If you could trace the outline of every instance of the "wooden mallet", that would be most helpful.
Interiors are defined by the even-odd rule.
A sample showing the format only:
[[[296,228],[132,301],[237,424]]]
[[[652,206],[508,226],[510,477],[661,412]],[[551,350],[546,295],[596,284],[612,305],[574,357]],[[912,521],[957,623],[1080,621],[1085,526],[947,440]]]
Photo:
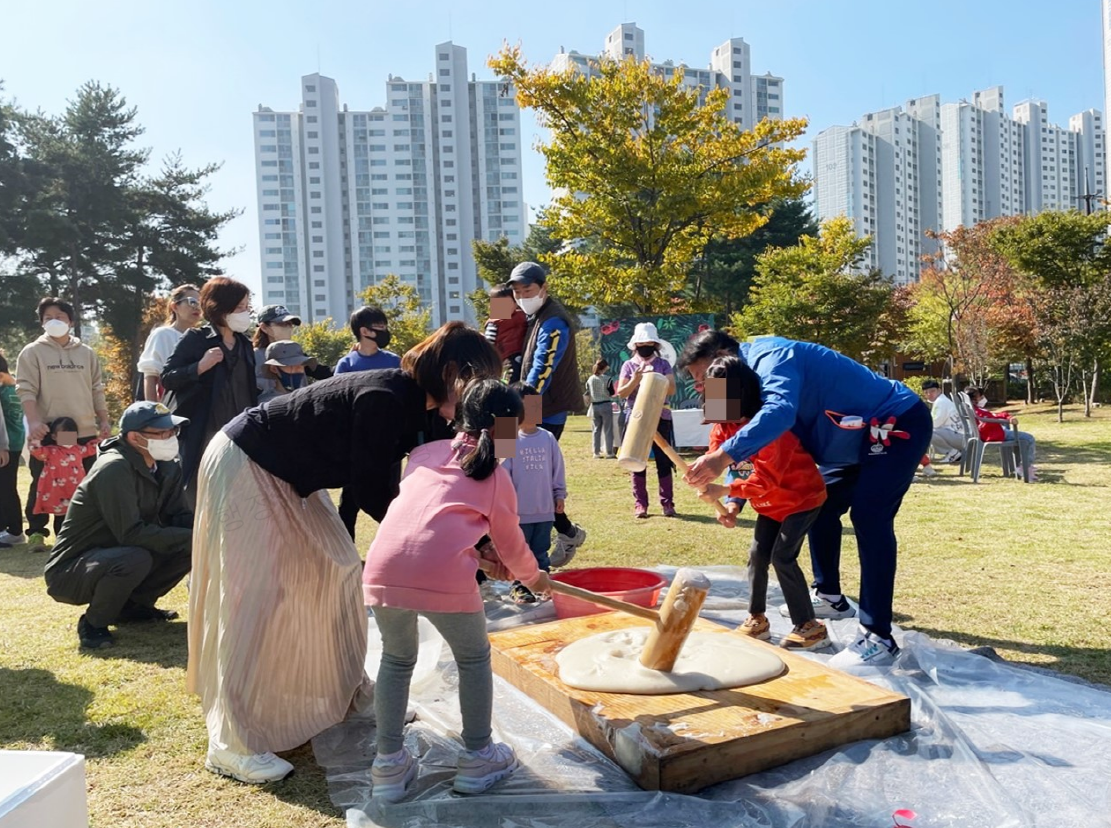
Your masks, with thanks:
[[[656,430],[667,397],[669,382],[664,375],[654,372],[643,374],[625,432],[618,458],[619,467],[631,472],[641,472],[646,470],[649,452],[653,443],[674,463],[681,474],[686,474],[688,467],[679,455]],[[720,515],[726,516],[728,512],[720,500],[713,500],[712,504]]]
[[[654,622],[639,662],[646,668],[665,672],[672,670],[683,645],[695,622],[708,593],[710,583],[707,577],[696,570],[684,568],[676,572],[660,610],[644,607],[577,587],[553,579],[549,582],[553,591],[610,609],[627,613]],[[493,569],[492,563],[480,560],[480,567]]]

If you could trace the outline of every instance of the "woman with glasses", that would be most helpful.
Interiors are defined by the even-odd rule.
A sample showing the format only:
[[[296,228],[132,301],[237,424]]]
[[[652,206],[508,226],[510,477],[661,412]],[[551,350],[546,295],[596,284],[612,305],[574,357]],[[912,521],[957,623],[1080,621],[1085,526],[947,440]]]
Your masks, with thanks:
[[[198,288],[190,283],[174,287],[169,298],[169,317],[164,325],[151,330],[137,365],[142,380],[136,394],[137,400],[162,401],[164,391],[160,379],[163,368],[184,334],[199,323],[202,316]]]
[[[251,342],[245,334],[252,324],[249,288],[244,284],[228,277],[216,277],[206,282],[199,294],[200,309],[209,324],[186,332],[168,360],[162,372],[162,385],[173,394],[176,413],[189,419],[190,423],[182,432],[181,457],[184,484],[190,492],[194,489],[193,478],[207,443],[221,428],[242,411],[257,404],[258,396],[254,355]]]

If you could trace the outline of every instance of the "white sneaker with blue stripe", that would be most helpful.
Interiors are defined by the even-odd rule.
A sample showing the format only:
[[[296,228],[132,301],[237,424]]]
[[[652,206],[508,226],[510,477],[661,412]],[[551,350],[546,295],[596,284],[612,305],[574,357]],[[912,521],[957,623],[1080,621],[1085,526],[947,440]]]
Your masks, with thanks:
[[[887,641],[861,626],[853,643],[834,655],[828,662],[829,666],[840,669],[849,669],[862,666],[875,667],[892,665],[900,653],[900,649],[893,639]]]

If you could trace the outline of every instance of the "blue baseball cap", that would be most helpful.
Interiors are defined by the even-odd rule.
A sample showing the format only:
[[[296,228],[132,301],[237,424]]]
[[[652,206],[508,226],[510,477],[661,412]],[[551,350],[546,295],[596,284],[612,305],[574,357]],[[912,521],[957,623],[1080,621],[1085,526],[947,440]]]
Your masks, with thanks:
[[[515,266],[508,280],[510,284],[518,284],[526,286],[531,284],[542,285],[546,283],[547,274],[542,266],[534,262],[525,261]]]
[[[169,408],[160,402],[146,401],[142,401],[131,404],[125,411],[121,417],[120,424],[120,432],[125,433],[150,428],[158,430],[170,429],[189,422],[187,418],[180,417],[172,414]]]

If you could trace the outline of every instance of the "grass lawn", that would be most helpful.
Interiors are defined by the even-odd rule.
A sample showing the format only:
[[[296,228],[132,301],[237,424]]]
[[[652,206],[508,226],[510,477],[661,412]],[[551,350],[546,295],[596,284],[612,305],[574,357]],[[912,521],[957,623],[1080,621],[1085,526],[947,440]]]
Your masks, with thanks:
[[[1021,412],[1022,428],[1036,434],[1041,482],[1028,486],[1001,476],[998,461],[987,460],[979,486],[957,477],[955,467],[942,467],[939,479],[913,485],[897,522],[901,546],[895,605],[897,624],[969,646],[992,646],[1004,657],[1111,684],[1111,632],[1105,623],[1111,556],[1107,541],[1111,495],[1111,409],[1097,409],[1089,421],[1074,407],[1058,425],[1052,407],[1038,406]],[[184,694],[185,623],[124,627],[115,648],[100,656],[78,653],[75,626],[81,609],[55,603],[46,596],[41,574],[44,556],[0,549],[0,592],[4,597],[0,642],[0,745],[7,748],[68,750],[86,755],[92,825],[119,828],[342,826],[307,746],[290,757],[299,770],[285,783],[258,789],[215,777],[203,769],[206,735],[197,700]],[[612,462],[591,459],[586,418],[574,418],[563,440],[571,491],[567,512],[591,534],[574,565],[743,564],[751,533],[750,513],[733,532],[720,528],[686,486],[676,493],[682,520],[653,519],[635,522],[628,479]],[[855,596],[857,579],[853,541],[846,531],[844,589]],[[373,521],[362,517],[358,543],[364,551],[373,535]],[[187,598],[181,586],[164,603],[185,614]]]

